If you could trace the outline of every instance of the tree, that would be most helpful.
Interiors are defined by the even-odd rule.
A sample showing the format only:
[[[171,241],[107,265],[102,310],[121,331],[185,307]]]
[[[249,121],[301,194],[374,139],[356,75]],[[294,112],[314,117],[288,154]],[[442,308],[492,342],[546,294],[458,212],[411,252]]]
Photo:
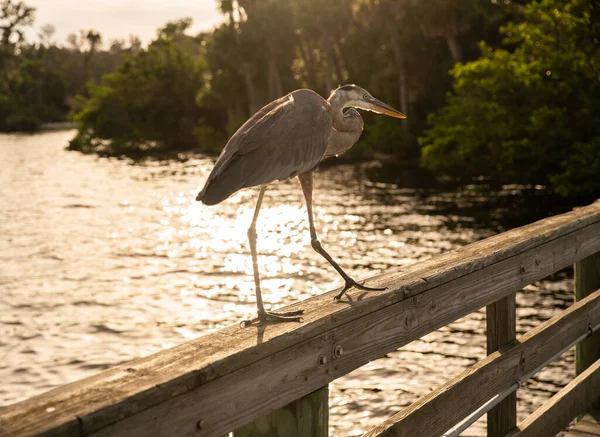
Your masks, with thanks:
[[[24,38],[22,27],[29,26],[33,23],[35,15],[35,8],[27,6],[23,1],[7,0],[2,0],[0,3],[0,30],[1,34],[0,41],[3,46],[7,46],[14,42],[22,42]],[[14,41],[13,36],[16,36],[16,41]]]
[[[145,153],[154,149],[183,149],[197,147],[198,143],[194,133],[202,113],[196,102],[196,95],[204,86],[204,62],[179,46],[177,42],[185,27],[173,32],[161,32],[159,38],[150,45],[148,49],[126,59],[116,72],[104,75],[101,84],[89,84],[89,97],[79,97],[80,110],[75,114],[75,120],[81,123],[80,133],[70,144],[70,149],[114,154],[127,153]],[[172,29],[178,26],[168,26]]]
[[[205,55],[210,76],[210,86],[202,96],[202,104],[224,108],[228,118],[227,124],[231,125],[229,130],[234,131],[244,122],[246,118],[260,108],[256,88],[254,84],[252,72],[251,45],[246,45],[245,41],[236,29],[236,25],[229,22],[215,28],[213,32],[204,36],[203,42],[205,49]]]
[[[430,0],[426,1],[418,0],[410,0],[413,4],[416,14],[415,18],[424,34],[429,37],[441,37],[445,39],[451,54],[454,63],[458,63],[464,60],[462,47],[458,39],[460,35],[464,34],[472,25],[479,11],[478,6],[479,0]]]
[[[87,43],[88,47],[88,52],[91,53],[95,53],[102,43],[102,38],[100,33],[96,31],[92,30],[88,30],[86,34],[85,35],[85,39]]]
[[[536,0],[522,7],[522,21],[510,23],[502,28],[506,46],[515,50],[493,49],[482,43],[482,57],[474,62],[455,66],[452,72],[455,82],[445,107],[429,119],[431,127],[421,139],[423,165],[437,173],[469,178],[484,176],[495,182],[514,182],[530,184],[547,184],[563,196],[597,196],[600,192],[600,115],[595,107],[600,99],[600,50],[598,44],[598,25],[593,23],[594,5],[592,0]]]
[[[405,40],[410,37],[409,33],[414,33],[414,16],[409,0],[379,0],[376,4],[376,14],[378,15],[379,21],[383,23],[385,29],[389,36],[389,43],[393,53],[398,77],[399,98],[400,110],[405,113],[409,113],[409,93],[408,82],[409,78],[405,47],[401,44],[401,40]],[[402,140],[407,143],[410,141],[409,136],[409,125],[407,124],[405,129],[401,129]]]
[[[53,31],[52,26],[45,26],[42,30],[42,46],[28,45],[24,40],[23,27],[33,25],[35,9],[26,5],[22,1],[2,0],[0,6],[0,131],[27,130],[36,130],[42,122],[63,120],[67,112],[65,101],[65,81],[61,72],[57,71],[49,58],[50,41]]]
[[[246,46],[245,55],[251,62],[244,62],[241,67],[246,71],[242,74],[246,81],[250,101],[257,101],[256,110],[271,100],[281,96],[286,88],[284,84],[285,80],[282,76],[282,65],[289,72],[295,54],[294,49],[295,36],[293,32],[290,0],[219,0],[219,9],[228,15],[230,27],[235,30],[236,42],[237,46]],[[256,70],[261,71],[260,79],[266,78],[266,84],[260,83],[254,78]],[[258,59],[263,64],[257,69],[255,64]],[[250,94],[254,94],[254,98],[250,98]]]
[[[92,58],[102,43],[102,38],[100,33],[93,30],[89,30],[84,34],[82,30],[82,37],[81,39],[87,43],[88,49],[84,56],[84,66],[85,70],[88,70],[89,64]]]
[[[344,0],[333,0],[325,2],[317,0],[298,0],[293,2],[290,10],[294,16],[294,23],[296,38],[296,42],[305,70],[304,74],[309,87],[322,93],[326,98],[336,86],[345,83],[347,79],[347,75],[341,46],[352,25],[352,3]]]
[[[16,47],[23,42],[24,38],[23,27],[29,26],[33,23],[35,14],[35,9],[26,5],[22,1],[8,0],[0,0],[0,93],[5,94],[9,92],[9,83],[18,63],[15,54]]]
[[[77,34],[76,33],[72,33],[67,36],[67,41],[72,51],[80,51],[83,47],[84,42],[82,38],[78,38]]]
[[[38,35],[40,42],[41,45],[45,47],[50,47],[53,43],[52,44],[52,39],[56,31],[56,29],[53,25],[49,24],[45,24],[47,25],[42,26]]]

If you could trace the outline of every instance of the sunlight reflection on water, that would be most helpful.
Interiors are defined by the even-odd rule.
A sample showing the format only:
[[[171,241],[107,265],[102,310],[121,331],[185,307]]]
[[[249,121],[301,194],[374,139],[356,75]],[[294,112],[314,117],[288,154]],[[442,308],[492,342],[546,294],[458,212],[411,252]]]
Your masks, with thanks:
[[[0,405],[11,403],[128,360],[147,355],[243,319],[255,311],[254,287],[246,233],[254,212],[256,190],[245,190],[216,207],[206,207],[193,200],[211,168],[212,160],[197,158],[184,162],[152,161],[134,165],[128,161],[87,156],[62,150],[74,132],[56,132],[30,136],[0,135],[0,234],[0,287]],[[371,276],[383,270],[405,266],[493,234],[498,229],[494,221],[482,226],[480,217],[470,214],[476,209],[489,218],[501,214],[472,194],[429,192],[369,181],[363,168],[346,165],[320,170],[315,177],[315,220],[321,241],[334,258],[356,278]],[[353,435],[376,424],[485,355],[484,318],[480,311],[335,381],[331,386],[331,423],[333,436]],[[266,307],[276,307],[315,295],[340,284],[340,278],[311,248],[303,196],[296,180],[275,184],[268,188],[257,226],[260,271]],[[570,279],[561,277],[559,281],[535,284],[519,295],[519,333],[542,321],[571,302]],[[560,387],[572,373],[572,354],[539,374],[520,395],[520,415],[530,412]],[[479,423],[466,435],[481,435],[483,423]]]

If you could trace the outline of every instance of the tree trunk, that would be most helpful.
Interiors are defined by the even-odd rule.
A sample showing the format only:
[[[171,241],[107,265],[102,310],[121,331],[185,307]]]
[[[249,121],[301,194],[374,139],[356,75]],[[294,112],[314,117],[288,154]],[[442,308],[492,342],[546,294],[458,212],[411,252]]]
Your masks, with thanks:
[[[268,59],[268,87],[269,101],[275,100],[283,95],[280,75],[277,66],[277,60],[274,54],[270,53]]]
[[[321,33],[321,37],[323,41],[324,48],[326,56],[326,63],[325,86],[325,95],[328,96],[334,88],[333,77],[333,48],[332,43],[327,33],[327,29],[323,29]]]
[[[343,85],[344,83],[344,77],[343,70],[341,66],[341,63],[340,58],[336,52],[336,49],[335,44],[332,44],[332,55],[334,63],[337,78],[338,82],[338,85]]]
[[[243,64],[240,72],[241,72],[243,77],[247,95],[248,101],[248,107],[249,115],[251,116],[260,109],[259,105],[258,105],[256,89],[252,80],[252,75],[249,67],[247,64]]]
[[[228,126],[235,122],[237,123],[240,120],[247,118],[244,107],[239,101],[229,101],[227,105],[227,124]]]
[[[327,57],[326,63],[325,86],[325,96],[329,95],[334,88],[333,81],[333,71],[332,66],[331,51],[326,51],[326,59]]]
[[[400,111],[408,115],[409,110],[408,95],[408,85],[406,65],[403,55],[398,34],[394,25],[390,22],[388,29],[390,36],[390,41],[396,64],[398,74],[399,96]],[[410,118],[407,118],[402,129],[402,138],[406,145],[410,142],[409,123],[407,122]]]
[[[344,82],[347,80],[347,76],[346,76],[345,72],[349,72],[349,69],[347,68],[347,64],[342,54],[342,51],[339,45],[340,44],[335,43],[334,46],[335,51],[336,55],[336,60],[337,58],[340,68],[341,73],[342,71],[343,78],[340,78],[341,81]]]
[[[273,46],[273,42],[269,41],[267,45],[268,56],[267,60],[268,76],[268,100],[271,101],[277,99],[283,95],[280,73],[279,73],[277,65],[277,60],[276,51]]]
[[[451,53],[452,58],[455,63],[462,63],[463,61],[462,49],[456,35],[446,35],[446,40]]]
[[[313,56],[312,49],[309,41],[302,38],[300,42],[300,50],[305,64],[306,72],[307,84],[309,89],[315,90],[317,83],[316,74]]]

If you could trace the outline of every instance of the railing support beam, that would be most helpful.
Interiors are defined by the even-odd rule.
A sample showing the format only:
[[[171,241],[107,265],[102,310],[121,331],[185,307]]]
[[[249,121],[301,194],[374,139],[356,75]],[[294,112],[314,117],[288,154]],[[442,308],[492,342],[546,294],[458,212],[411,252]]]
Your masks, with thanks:
[[[293,437],[328,437],[328,429],[329,407],[328,403],[329,391],[327,385],[279,409],[275,410],[256,420],[234,431],[233,437],[276,437],[280,436]]]
[[[505,297],[486,307],[487,321],[487,353],[490,354],[498,350],[499,348],[512,341],[516,338],[516,312],[515,292]],[[488,412],[488,437],[503,437],[516,426],[516,392],[514,392]]]
[[[583,259],[574,265],[575,288],[575,301],[579,301],[600,288],[600,252]],[[600,358],[600,330],[576,346],[576,374],[579,375]],[[600,408],[600,398],[592,405],[596,408]]]

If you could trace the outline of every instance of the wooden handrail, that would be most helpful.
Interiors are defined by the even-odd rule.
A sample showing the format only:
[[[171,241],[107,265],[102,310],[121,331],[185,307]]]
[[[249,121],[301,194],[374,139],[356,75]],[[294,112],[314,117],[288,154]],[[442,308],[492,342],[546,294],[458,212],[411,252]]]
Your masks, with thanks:
[[[534,328],[518,339],[482,360],[411,405],[394,415],[383,423],[367,433],[362,437],[420,437],[437,436],[442,434],[477,408],[495,395],[508,388],[524,376],[538,368],[578,338],[589,332],[589,326],[600,325],[600,289],[594,293]]]
[[[600,391],[600,358],[586,369],[553,397],[518,426],[506,437],[535,437],[543,435],[555,435],[571,422],[573,418],[585,411],[593,401],[597,398]]]
[[[148,357],[133,361],[0,410],[0,436],[145,436],[180,435],[219,436],[325,386],[331,381],[432,331],[496,301],[558,270],[600,251],[600,202],[489,238],[404,269],[384,273],[373,278],[367,284],[387,288],[382,292],[351,291],[349,300],[338,303],[332,301],[337,290],[289,306],[290,310],[301,308],[305,309],[305,322],[241,328],[234,325]]]

